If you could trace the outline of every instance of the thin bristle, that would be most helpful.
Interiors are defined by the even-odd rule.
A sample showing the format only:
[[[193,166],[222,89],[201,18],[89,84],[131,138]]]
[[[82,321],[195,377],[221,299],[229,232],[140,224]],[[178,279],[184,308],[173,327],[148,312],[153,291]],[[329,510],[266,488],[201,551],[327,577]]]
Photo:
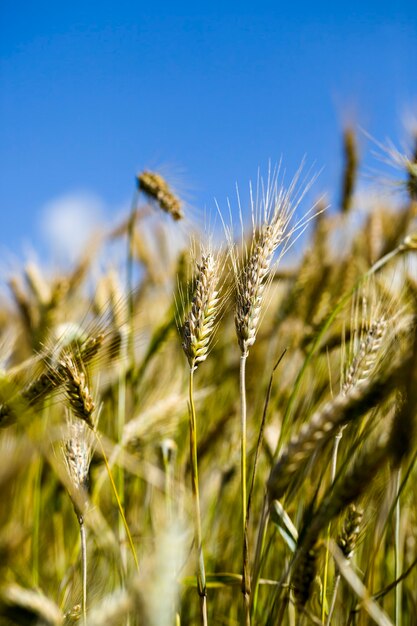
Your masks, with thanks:
[[[88,337],[83,343],[80,347],[79,352],[79,357],[82,361],[85,364],[89,363],[98,353],[103,343],[105,334],[101,333],[96,336]]]
[[[22,393],[23,398],[28,401],[29,405],[33,405],[45,398],[50,393],[60,385],[60,374],[59,370],[48,369],[48,371],[44,372],[27,386]]]

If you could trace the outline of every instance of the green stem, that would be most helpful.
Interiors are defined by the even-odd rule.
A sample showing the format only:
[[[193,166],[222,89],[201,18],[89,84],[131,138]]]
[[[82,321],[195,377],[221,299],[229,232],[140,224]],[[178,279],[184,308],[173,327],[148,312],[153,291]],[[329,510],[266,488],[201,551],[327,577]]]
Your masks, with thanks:
[[[42,457],[37,462],[35,470],[34,485],[33,519],[32,542],[32,574],[33,584],[36,588],[39,583],[39,543],[40,521],[41,495],[41,490],[40,485],[43,463]]]
[[[268,503],[264,498],[264,501],[255,551],[252,578],[253,594],[251,590],[251,616],[256,614],[259,586],[261,561],[264,551],[266,536],[267,524],[267,520],[269,516]],[[251,484],[249,492],[247,512],[247,518],[250,514],[251,501],[254,485],[258,459],[260,451],[263,435],[272,389],[274,374],[277,368],[288,350],[285,348],[278,360],[274,365],[269,382],[266,396],[261,424],[255,455]]]
[[[165,454],[163,451],[163,456],[164,478],[165,478],[164,485],[165,502],[167,515],[169,520],[172,520],[173,507],[172,498],[172,461],[169,453]]]
[[[395,520],[395,579],[400,579],[402,566],[401,559],[401,540],[400,542],[401,524],[400,494],[401,478],[401,470],[400,467],[397,471],[396,480],[396,495]],[[402,596],[402,584],[400,581],[395,588],[395,622],[396,626],[401,626]]]
[[[266,497],[264,497],[264,501],[262,515],[258,532],[252,578],[253,582],[252,607],[252,614],[256,615],[257,606],[259,590],[259,583],[262,559],[264,554],[266,541],[267,532],[269,516],[269,512],[268,501]]]
[[[369,570],[370,564],[373,564],[377,554],[381,548],[381,544],[385,533],[388,522],[392,517],[397,503],[397,499],[399,498],[405,487],[417,461],[417,452],[416,450],[402,480],[396,496],[393,501],[385,518],[385,521],[380,530],[380,534],[376,537],[372,551],[368,558],[368,569],[365,573],[364,580],[368,588],[369,586],[368,582],[370,575]]]
[[[247,461],[246,457],[247,443],[247,417],[246,394],[246,364],[248,353],[246,352],[241,355],[240,362],[240,395],[241,417],[241,495],[242,517],[243,547],[242,570],[242,591],[244,600],[245,622],[246,626],[250,626],[251,621],[250,614],[250,580],[248,558],[248,543],[247,512]]]
[[[325,603],[327,591],[329,557],[330,553],[329,549],[331,532],[331,522],[329,522],[327,529],[327,537],[326,546],[325,565],[323,579],[321,618],[322,623],[324,623],[325,617]],[[338,450],[343,433],[344,427],[341,427],[335,437],[334,442],[332,455],[331,476],[331,484],[333,484],[336,478]],[[335,603],[338,585],[335,585],[332,600],[332,604]]]
[[[32,546],[32,572],[33,584],[36,588],[39,583],[39,543],[40,529],[41,507],[41,481],[44,462],[42,455],[35,463],[35,473],[33,481],[33,491],[34,495],[33,508]],[[45,433],[46,424],[48,424],[48,408],[44,406],[42,409],[42,432]]]
[[[329,561],[329,550],[331,530],[331,523],[330,521],[327,527],[326,540],[326,548],[324,569],[323,578],[323,584],[321,592],[321,621],[324,625],[325,616],[325,612],[327,592],[328,575]]]
[[[192,490],[194,502],[195,513],[194,517],[195,531],[195,539],[197,554],[197,583],[198,593],[200,597],[200,616],[202,625],[207,626],[207,597],[204,558],[202,544],[201,516],[200,507],[197,452],[197,429],[196,416],[193,393],[194,371],[194,367],[191,365],[189,377],[189,415],[190,437],[190,451]]]
[[[242,518],[242,528],[243,536],[245,536],[246,516],[247,507],[246,484],[246,441],[247,421],[246,412],[247,414],[246,399],[246,367],[247,353],[241,354],[240,365],[240,395],[241,417],[241,496]]]
[[[122,371],[119,379],[118,392],[117,428],[117,439],[120,445],[122,441],[125,421],[126,399],[126,376],[124,371]],[[127,574],[127,557],[125,540],[126,536],[122,519],[119,516],[119,538],[122,562],[125,571]],[[118,480],[118,492],[122,508],[125,509],[125,482],[124,469],[121,464],[118,468],[117,476]]]
[[[103,458],[114,494],[123,523],[134,560],[137,572],[139,572],[139,565],[133,541],[127,522],[125,515],[118,493],[104,448],[101,438],[97,432],[96,437],[99,443],[101,451]]]
[[[336,603],[337,595],[341,577],[340,572],[336,577],[330,606],[328,616],[326,623],[326,626],[330,626],[334,610]]]
[[[87,624],[87,561],[86,538],[86,531],[82,515],[78,515],[78,520],[80,529],[81,551],[82,577],[82,608],[83,622],[84,626]]]
[[[128,311],[128,352],[131,366],[134,362],[134,326],[133,322],[134,314],[133,271],[134,258],[133,257],[133,251],[136,215],[137,193],[135,193],[132,200],[131,210],[128,224],[127,243],[127,273],[126,277],[127,281]]]

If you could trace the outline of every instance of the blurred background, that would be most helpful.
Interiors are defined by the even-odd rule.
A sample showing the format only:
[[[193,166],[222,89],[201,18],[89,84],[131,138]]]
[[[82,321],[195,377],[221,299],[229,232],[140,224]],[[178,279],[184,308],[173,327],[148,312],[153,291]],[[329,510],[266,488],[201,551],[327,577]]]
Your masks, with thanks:
[[[227,196],[235,196],[235,184],[247,188],[248,181],[281,157],[290,178],[305,155],[313,171],[321,171],[313,193],[325,193],[333,208],[337,203],[342,157],[341,133],[348,124],[364,130],[378,141],[392,140],[401,148],[408,142],[417,100],[417,22],[414,2],[299,2],[291,4],[280,2],[116,2],[75,0],[70,3],[2,1],[0,8],[0,208],[1,212],[0,251],[4,259],[20,261],[34,254],[46,260],[59,251],[62,259],[80,250],[97,225],[115,225],[128,212],[138,170],[145,168],[161,170],[187,200],[193,213],[214,208],[214,198],[225,208]],[[371,172],[375,165],[372,141],[360,130],[361,171]],[[371,173],[363,184],[373,184]]]

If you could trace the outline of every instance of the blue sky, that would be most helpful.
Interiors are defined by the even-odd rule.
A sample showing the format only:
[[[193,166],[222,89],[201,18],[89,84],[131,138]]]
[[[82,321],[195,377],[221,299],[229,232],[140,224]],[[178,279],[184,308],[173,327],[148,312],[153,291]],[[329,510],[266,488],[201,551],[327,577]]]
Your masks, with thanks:
[[[292,5],[279,2],[98,2],[25,2],[2,0],[0,8],[0,206],[1,212],[0,251],[10,249],[23,258],[28,243],[43,253],[47,246],[44,224],[48,207],[63,207],[67,198],[82,198],[96,207],[97,215],[109,220],[122,211],[132,194],[135,173],[145,167],[160,168],[181,182],[195,208],[213,207],[215,196],[224,206],[226,197],[233,194],[236,180],[243,187],[259,168],[266,170],[268,159],[277,160],[282,156],[287,170],[293,174],[303,156],[322,173],[316,187],[318,193],[328,190],[334,204],[340,175],[340,134],[346,121],[359,125],[382,142],[387,136],[399,144],[405,137],[404,119],[417,109],[417,21],[414,2],[299,2]],[[364,136],[361,140],[363,154],[370,149]]]

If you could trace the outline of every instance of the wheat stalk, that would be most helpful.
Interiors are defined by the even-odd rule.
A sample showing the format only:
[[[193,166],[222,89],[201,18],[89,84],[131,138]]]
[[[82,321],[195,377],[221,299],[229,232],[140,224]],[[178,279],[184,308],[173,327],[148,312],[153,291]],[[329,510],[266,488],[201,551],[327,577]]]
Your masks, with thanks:
[[[190,308],[180,328],[183,349],[189,364],[189,414],[191,477],[195,511],[195,538],[197,553],[197,586],[200,599],[200,616],[203,626],[207,624],[206,578],[202,542],[201,516],[199,490],[197,448],[197,424],[194,400],[194,373],[199,363],[203,362],[207,357],[215,326],[216,319],[219,309],[219,279],[220,275],[219,256],[215,256],[210,250],[203,253],[201,262],[197,264],[197,274]]]
[[[63,449],[64,457],[71,485],[75,492],[76,498],[70,495],[76,513],[80,531],[82,574],[82,605],[83,621],[86,625],[87,613],[87,565],[86,532],[84,521],[84,510],[80,510],[79,502],[85,502],[89,483],[89,471],[92,453],[92,434],[89,426],[85,420],[68,418],[68,435],[63,445]]]
[[[226,230],[234,276],[236,301],[235,312],[235,326],[238,343],[241,351],[239,380],[240,396],[241,437],[241,501],[243,545],[243,566],[242,589],[245,607],[246,625],[250,626],[250,583],[247,564],[248,542],[246,517],[247,509],[247,415],[246,392],[246,363],[250,347],[255,343],[260,321],[265,291],[271,279],[271,271],[276,251],[281,247],[280,258],[289,246],[290,238],[300,224],[290,227],[293,214],[307,189],[302,191],[297,201],[293,201],[292,197],[299,177],[299,171],[286,191],[283,187],[278,188],[276,173],[270,177],[261,199],[252,200],[252,236],[249,249],[243,247],[243,260],[233,241],[231,232]]]

